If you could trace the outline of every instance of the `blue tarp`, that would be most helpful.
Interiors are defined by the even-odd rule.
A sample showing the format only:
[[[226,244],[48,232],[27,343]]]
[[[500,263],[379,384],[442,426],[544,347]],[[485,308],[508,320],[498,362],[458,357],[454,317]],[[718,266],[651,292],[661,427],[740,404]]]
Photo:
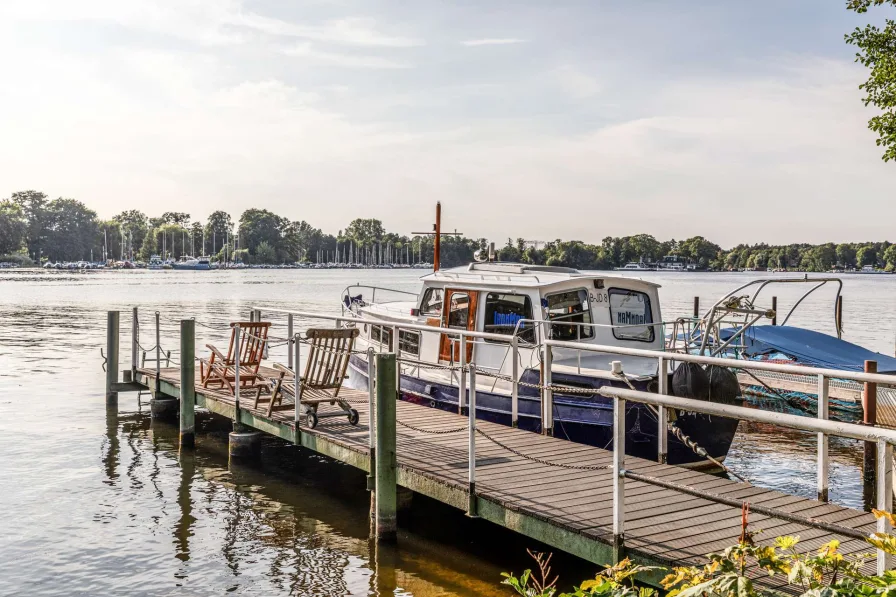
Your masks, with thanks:
[[[801,364],[825,368],[833,368],[862,371],[866,360],[873,360],[878,362],[878,371],[882,373],[896,373],[896,358],[872,351],[833,336],[798,327],[765,325],[749,327],[744,334],[745,354],[750,357],[779,352],[789,356]],[[727,340],[734,332],[733,328],[721,331],[722,338]]]

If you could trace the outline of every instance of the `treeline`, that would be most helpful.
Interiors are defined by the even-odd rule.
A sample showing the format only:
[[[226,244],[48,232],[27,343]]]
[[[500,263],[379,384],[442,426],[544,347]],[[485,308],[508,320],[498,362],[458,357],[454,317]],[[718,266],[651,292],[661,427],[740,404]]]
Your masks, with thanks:
[[[78,200],[62,198],[51,200],[43,193],[31,190],[14,193],[0,203],[0,261],[10,261],[149,260],[151,255],[175,258],[185,255],[210,255],[214,260],[269,264],[303,262],[410,263],[433,262],[433,236],[405,236],[386,231],[378,219],[356,219],[336,235],[327,234],[304,221],[294,221],[264,209],[247,209],[235,223],[225,211],[215,211],[204,220],[194,220],[188,212],[166,212],[153,218],[137,210],[126,210],[106,221]],[[884,242],[771,245],[738,245],[728,251],[699,235],[682,241],[659,241],[649,234],[605,238],[598,244],[558,240],[536,245],[522,239],[507,239],[497,250],[499,260],[574,267],[580,269],[611,269],[632,262],[658,262],[671,255],[700,269],[724,270],[772,268],[815,272],[830,271],[833,267],[858,268],[867,265],[896,270],[896,245]],[[467,264],[476,250],[487,250],[488,240],[449,236],[442,239],[441,258],[444,267]]]

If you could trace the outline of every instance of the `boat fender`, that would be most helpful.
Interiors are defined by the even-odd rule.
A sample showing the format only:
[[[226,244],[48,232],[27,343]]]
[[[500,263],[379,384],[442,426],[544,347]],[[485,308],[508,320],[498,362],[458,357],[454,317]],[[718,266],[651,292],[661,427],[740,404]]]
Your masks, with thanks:
[[[709,380],[707,374],[699,364],[693,363],[682,363],[674,372],[672,378],[672,392],[675,396],[700,400],[707,400],[709,397]]]
[[[718,402],[728,404],[732,404],[738,402],[738,398],[741,394],[741,387],[736,374],[728,368],[716,365],[710,365],[705,368],[705,372],[709,381],[709,400],[713,402]]]

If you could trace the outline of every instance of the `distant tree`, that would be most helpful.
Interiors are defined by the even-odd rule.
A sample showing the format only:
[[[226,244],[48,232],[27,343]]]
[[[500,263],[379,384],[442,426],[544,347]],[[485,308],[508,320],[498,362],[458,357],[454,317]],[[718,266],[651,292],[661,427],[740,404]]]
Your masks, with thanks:
[[[367,246],[382,239],[385,233],[381,220],[375,219],[355,219],[349,225],[344,232],[343,236],[362,246]]]
[[[4,255],[14,253],[20,250],[24,245],[28,228],[28,223],[23,209],[19,204],[11,200],[4,200],[0,202],[0,255]]]
[[[877,259],[876,251],[872,245],[867,245],[859,248],[856,255],[857,263],[859,266],[870,265],[876,265]]]
[[[233,234],[233,224],[230,215],[223,211],[215,211],[209,217],[205,229],[206,243],[212,250],[205,249],[212,255],[216,255],[224,245],[226,236]]]
[[[47,211],[50,223],[50,231],[47,237],[46,255],[56,260],[73,261],[88,259],[95,240],[99,232],[99,224],[96,212],[87,208],[82,202],[72,199],[60,198],[47,203]],[[100,254],[93,257],[99,258]]]
[[[261,241],[255,248],[254,262],[264,264],[272,264],[277,262],[277,252],[275,248],[266,241]]]
[[[896,245],[890,245],[886,250],[883,255],[883,260],[885,261],[887,270],[892,272],[896,267]]]
[[[189,223],[190,219],[190,214],[182,212],[166,212],[162,215],[162,219],[165,223],[174,224],[178,224],[185,225]]]
[[[274,250],[276,255],[280,254],[282,234],[289,221],[267,210],[254,208],[244,211],[240,218],[239,230],[241,247],[249,250],[250,254],[256,255],[258,246],[264,241]]]
[[[16,192],[11,195],[11,200],[22,208],[27,224],[25,240],[29,254],[36,262],[42,254],[46,254],[45,244],[50,226],[50,215],[48,211],[48,204],[47,195],[41,192],[33,190]]]
[[[855,267],[856,261],[856,249],[850,244],[842,243],[836,246],[836,259],[839,264],[844,267]]]

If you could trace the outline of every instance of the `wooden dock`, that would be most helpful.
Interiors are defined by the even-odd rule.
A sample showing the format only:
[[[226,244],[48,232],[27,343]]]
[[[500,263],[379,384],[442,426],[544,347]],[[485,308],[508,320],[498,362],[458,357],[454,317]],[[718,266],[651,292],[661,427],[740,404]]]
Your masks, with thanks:
[[[612,525],[612,479],[610,470],[578,470],[556,467],[536,460],[579,466],[609,465],[612,452],[478,420],[477,427],[517,454],[481,436],[476,439],[476,511],[481,518],[595,563],[609,566],[614,560]],[[625,494],[625,554],[638,562],[651,565],[703,565],[707,555],[737,543],[740,532],[741,509],[628,479]],[[467,417],[401,401],[397,405],[397,484],[463,510],[469,506]],[[253,409],[254,390],[243,390],[238,422],[369,472],[368,392],[344,388],[340,393],[361,413],[359,426],[350,426],[344,418],[323,418],[314,430],[302,426],[297,434],[293,409],[266,416],[266,405]],[[728,498],[745,501],[871,533],[876,529],[872,514],[773,491],[686,469],[626,456],[626,469]],[[842,553],[871,553],[871,546],[862,541],[754,513],[750,518],[751,531],[763,530],[756,540],[768,544],[781,535],[800,535],[802,550],[814,549],[833,539],[840,539]],[[218,390],[203,389],[197,378],[195,405],[232,420],[235,416],[234,397]],[[160,392],[179,397],[179,368],[160,369]],[[155,385],[155,369],[138,369],[135,381],[152,389]],[[767,587],[787,590],[785,578],[763,577],[757,580]],[[874,574],[874,560],[865,565]],[[659,575],[644,580],[656,584]]]

